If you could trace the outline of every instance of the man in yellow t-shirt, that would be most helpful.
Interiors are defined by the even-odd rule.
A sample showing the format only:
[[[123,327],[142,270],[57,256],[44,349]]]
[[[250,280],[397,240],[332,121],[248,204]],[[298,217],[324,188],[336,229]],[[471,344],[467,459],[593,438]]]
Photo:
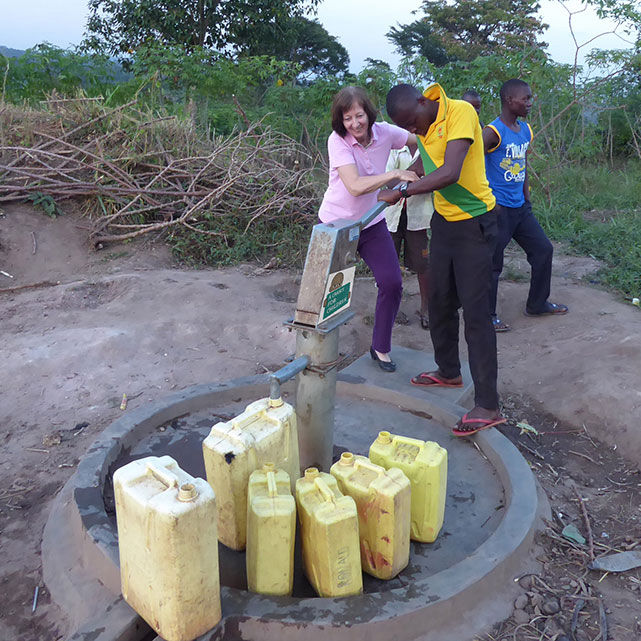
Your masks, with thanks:
[[[411,85],[397,85],[388,93],[386,105],[388,114],[397,125],[416,134],[425,176],[412,184],[403,183],[395,189],[380,191],[378,198],[392,204],[416,194],[433,192],[435,210],[431,223],[429,296],[428,303],[430,331],[438,370],[419,374],[411,380],[413,384],[424,387],[462,387],[458,345],[459,307],[463,308],[470,367],[475,389],[475,407],[458,421],[452,432],[457,436],[467,436],[505,422],[500,413],[497,389],[497,366],[496,335],[492,325],[489,302],[492,274],[492,259],[497,235],[496,202],[486,178],[483,142],[477,113],[468,102],[448,98],[439,84],[433,84],[422,94]]]

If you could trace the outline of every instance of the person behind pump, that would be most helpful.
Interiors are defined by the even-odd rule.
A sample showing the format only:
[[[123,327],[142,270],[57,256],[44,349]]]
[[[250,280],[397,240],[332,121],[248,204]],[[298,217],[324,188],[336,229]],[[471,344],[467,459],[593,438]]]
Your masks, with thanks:
[[[569,311],[566,305],[549,302],[553,252],[553,246],[533,214],[531,205],[527,167],[527,157],[533,137],[532,130],[528,123],[518,119],[527,117],[533,102],[531,89],[527,83],[519,79],[511,79],[504,83],[500,89],[501,115],[483,129],[483,138],[487,178],[497,201],[498,238],[493,260],[493,277],[490,303],[494,328],[498,332],[510,331],[510,326],[500,319],[496,312],[498,284],[503,267],[504,251],[512,237],[525,252],[531,268],[530,286],[525,308],[526,315],[535,317],[564,314]]]
[[[472,89],[466,90],[462,96],[462,100],[469,102],[473,106],[479,117],[479,121],[482,128],[484,125],[482,121],[480,121],[481,99],[480,94],[476,90]]]
[[[419,177],[412,171],[397,169],[385,171],[386,163],[391,149],[400,149],[408,143],[416,145],[416,138],[403,129],[385,122],[376,122],[377,112],[363,88],[349,86],[342,89],[334,97],[331,114],[333,131],[328,138],[329,170],[329,184],[322,201],[319,212],[320,220],[325,223],[343,219],[358,220],[377,203],[377,191],[391,181],[415,181]],[[394,372],[397,366],[390,357],[392,328],[400,305],[402,290],[402,279],[397,255],[382,212],[359,233],[358,252],[373,273],[378,289],[370,355],[383,371]]]
[[[416,273],[419,287],[420,299],[420,309],[417,311],[421,327],[427,330],[429,326],[427,307],[428,303],[428,273],[429,269],[428,252],[428,239],[427,230],[434,210],[431,194],[416,195],[411,199],[403,199],[398,203],[387,208],[385,214],[386,222],[394,243],[400,261],[403,253],[403,263],[406,268]],[[387,163],[387,170],[400,169],[406,169],[413,165],[419,158],[419,152],[415,146],[412,151],[406,146],[399,150],[392,150]]]
[[[392,88],[387,97],[387,111],[392,120],[401,127],[416,135],[425,174],[419,181],[402,184],[396,189],[379,192],[379,199],[394,205],[401,197],[410,198],[417,194],[433,192],[435,209],[431,222],[430,261],[428,304],[430,331],[438,370],[420,373],[411,380],[413,384],[425,387],[463,387],[458,347],[459,325],[458,308],[463,307],[466,339],[475,394],[475,406],[457,422],[452,432],[457,436],[467,436],[505,422],[500,413],[497,389],[497,363],[496,336],[492,325],[489,305],[494,247],[496,239],[496,224],[495,200],[485,175],[482,135],[477,114],[468,102],[448,98],[439,84],[432,84],[422,95],[414,86],[403,84]]]

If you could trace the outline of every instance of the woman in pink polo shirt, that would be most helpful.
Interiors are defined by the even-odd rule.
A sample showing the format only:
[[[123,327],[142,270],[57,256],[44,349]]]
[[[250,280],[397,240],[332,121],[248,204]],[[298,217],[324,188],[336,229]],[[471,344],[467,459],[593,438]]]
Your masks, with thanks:
[[[334,98],[332,109],[332,132],[328,140],[329,164],[329,184],[319,211],[321,221],[327,223],[342,219],[360,219],[366,212],[377,204],[377,191],[390,182],[414,181],[419,178],[414,172],[400,169],[385,171],[390,150],[403,148],[407,143],[416,144],[415,136],[400,128],[385,122],[376,122],[377,113],[364,90],[358,87],[344,87]],[[359,235],[358,253],[374,274],[378,290],[370,355],[384,371],[393,372],[397,367],[390,357],[392,328],[400,305],[402,290],[402,279],[398,259],[392,239],[386,225],[384,213],[380,213]]]

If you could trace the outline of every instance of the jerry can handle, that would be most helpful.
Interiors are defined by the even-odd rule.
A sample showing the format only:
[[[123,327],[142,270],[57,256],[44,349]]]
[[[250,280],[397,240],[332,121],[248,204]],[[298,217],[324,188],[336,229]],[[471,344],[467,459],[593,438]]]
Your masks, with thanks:
[[[235,417],[230,421],[231,427],[225,434],[225,438],[233,442],[241,448],[250,448],[255,444],[256,440],[253,434],[244,430],[247,426],[252,424],[256,420],[255,416],[248,416],[246,417]]]
[[[244,417],[238,416],[231,420],[231,426],[232,430],[240,430],[246,427],[257,420],[255,415],[249,415]]]
[[[266,476],[268,492],[269,496],[273,498],[277,496],[278,492],[276,480],[274,471],[271,470],[267,472]]]
[[[267,402],[266,406],[261,410],[252,414],[248,414],[243,416],[244,413],[231,419],[231,431],[239,431],[256,421],[259,414],[265,416],[269,407],[269,399],[260,399]],[[247,411],[247,407],[245,411]],[[253,439],[253,437],[249,437]]]
[[[373,463],[368,459],[354,459],[354,466],[358,468],[362,468],[367,469],[377,474],[379,477],[384,475],[386,471],[385,468]]]
[[[163,467],[159,467],[152,463],[147,463],[147,471],[151,473],[157,480],[167,486],[167,488],[178,487],[179,483],[178,477],[172,472]]]
[[[242,431],[257,420],[255,414],[243,417],[236,417],[231,420],[231,428],[227,433],[227,438],[234,441],[242,447],[250,447],[255,444],[256,440],[255,436],[250,432]]]
[[[335,496],[325,481],[321,478],[316,478],[314,481],[316,487],[321,494],[323,498],[326,502],[335,502]]]

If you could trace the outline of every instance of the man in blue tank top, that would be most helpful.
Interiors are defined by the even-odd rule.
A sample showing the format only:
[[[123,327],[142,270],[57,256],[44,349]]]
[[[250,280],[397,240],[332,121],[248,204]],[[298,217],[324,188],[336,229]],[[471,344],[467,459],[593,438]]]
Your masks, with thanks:
[[[504,249],[513,237],[525,252],[531,268],[530,287],[524,313],[529,316],[540,316],[564,314],[568,311],[567,306],[549,302],[553,249],[552,245],[532,212],[527,171],[527,154],[532,138],[532,131],[528,123],[517,119],[526,117],[532,106],[532,93],[528,84],[518,79],[511,79],[504,83],[500,90],[502,108],[501,115],[483,129],[483,140],[485,151],[486,175],[497,201],[498,221],[498,238],[493,260],[493,279],[491,295],[491,306],[494,329],[498,332],[510,331],[510,327],[497,316],[496,309],[498,282],[503,266]]]

